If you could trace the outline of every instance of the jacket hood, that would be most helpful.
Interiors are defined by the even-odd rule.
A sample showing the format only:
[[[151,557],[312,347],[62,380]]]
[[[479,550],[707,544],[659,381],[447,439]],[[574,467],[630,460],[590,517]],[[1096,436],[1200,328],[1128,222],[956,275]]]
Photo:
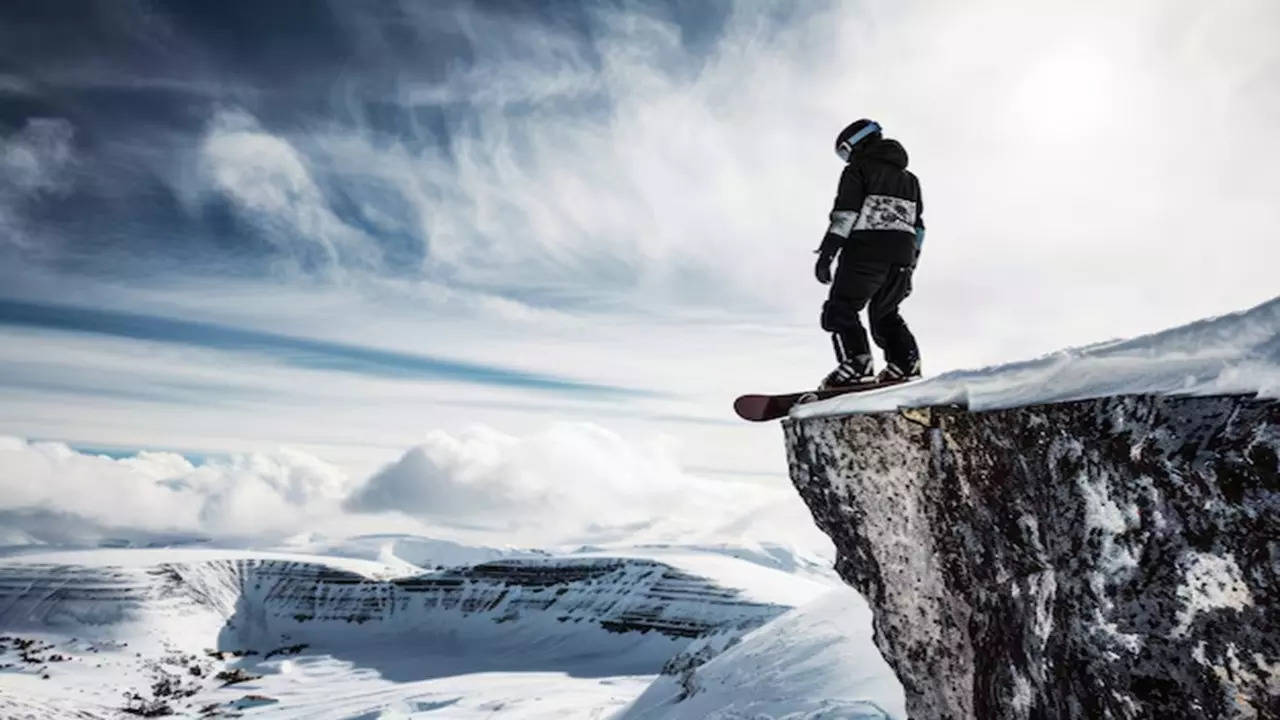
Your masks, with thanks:
[[[906,150],[898,141],[890,139],[878,139],[860,143],[856,149],[856,154],[866,158],[881,161],[905,170],[908,165],[909,159]]]

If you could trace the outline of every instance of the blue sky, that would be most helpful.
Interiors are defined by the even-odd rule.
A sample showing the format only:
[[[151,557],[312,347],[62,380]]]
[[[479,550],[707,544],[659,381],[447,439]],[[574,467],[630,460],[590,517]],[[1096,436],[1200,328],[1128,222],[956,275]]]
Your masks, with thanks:
[[[168,448],[201,455],[300,447],[363,478],[433,432],[461,433],[475,426],[525,438],[561,421],[594,423],[624,437],[666,446],[681,466],[754,484],[781,482],[785,468],[778,428],[739,425],[728,408],[739,392],[808,387],[832,364],[816,318],[824,293],[810,273],[840,167],[830,148],[836,132],[855,117],[873,116],[907,146],[924,187],[930,238],[905,315],[920,338],[927,373],[1005,362],[1249,307],[1275,296],[1280,179],[1280,55],[1270,35],[1280,19],[1274,2],[1239,2],[1226,7],[1156,1],[1054,3],[1030,9],[1002,3],[547,2],[7,3],[0,10],[0,434],[99,448]]]

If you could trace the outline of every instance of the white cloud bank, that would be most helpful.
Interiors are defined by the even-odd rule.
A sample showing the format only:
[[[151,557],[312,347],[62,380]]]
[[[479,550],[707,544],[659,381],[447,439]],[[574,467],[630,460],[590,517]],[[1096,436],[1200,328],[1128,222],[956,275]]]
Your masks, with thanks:
[[[238,455],[197,464],[170,452],[144,452],[120,459],[79,452],[64,445],[0,437],[0,534],[12,542],[62,542],[74,517],[83,519],[86,527],[197,537],[274,541],[296,534],[342,536],[376,532],[403,532],[498,545],[546,547],[625,542],[776,543],[821,556],[825,546],[795,493],[785,484],[774,487],[711,480],[684,472],[660,441],[644,445],[592,424],[558,424],[525,437],[514,437],[481,426],[456,435],[438,431],[364,482],[313,456],[296,450]],[[59,527],[46,529],[15,519],[40,513],[60,518]]]
[[[346,502],[349,509],[368,512],[395,511],[434,522],[481,526],[519,536],[592,538],[596,535],[623,530],[645,534],[678,527],[686,531],[705,521],[713,526],[759,506],[771,493],[759,487],[706,480],[682,471],[669,449],[656,442],[643,446],[591,423],[562,423],[519,439],[481,426],[456,435],[441,431],[431,432],[423,443],[375,475]]]
[[[319,459],[298,451],[282,450],[274,454],[248,454],[196,465],[179,455],[167,452],[145,452],[119,459],[76,451],[61,443],[31,442],[11,437],[0,437],[0,511],[48,511],[79,516],[97,525],[144,531],[240,535],[289,531],[336,510],[350,484],[341,472]]]

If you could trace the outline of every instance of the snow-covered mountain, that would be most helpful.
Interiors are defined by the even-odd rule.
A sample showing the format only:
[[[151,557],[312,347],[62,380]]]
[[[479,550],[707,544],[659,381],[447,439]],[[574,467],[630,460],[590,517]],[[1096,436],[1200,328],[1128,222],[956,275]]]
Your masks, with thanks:
[[[249,694],[271,699],[254,712],[283,717],[348,717],[350,712],[423,711],[446,701],[453,718],[483,713],[496,697],[487,689],[457,690],[458,679],[501,674],[501,687],[538,678],[573,700],[557,701],[555,713],[585,717],[631,699],[657,672],[689,669],[718,654],[748,632],[832,586],[717,553],[671,552],[662,560],[595,554],[511,558],[407,574],[403,565],[342,558],[237,551],[114,549],[20,555],[0,562],[0,625],[7,639],[1,661],[10,691],[0,694],[0,707],[34,717],[60,717],[71,711],[108,715],[124,707],[227,711]],[[538,712],[527,699],[511,706],[515,714]],[[633,689],[616,693],[615,682]],[[320,682],[331,684],[316,696]]]

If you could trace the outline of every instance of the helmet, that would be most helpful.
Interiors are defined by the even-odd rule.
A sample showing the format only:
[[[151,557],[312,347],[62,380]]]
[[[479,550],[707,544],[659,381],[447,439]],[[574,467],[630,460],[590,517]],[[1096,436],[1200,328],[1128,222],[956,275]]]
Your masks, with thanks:
[[[863,118],[856,121],[840,132],[836,139],[835,152],[843,161],[848,162],[856,145],[869,138],[876,139],[881,138],[881,126],[873,120]]]

